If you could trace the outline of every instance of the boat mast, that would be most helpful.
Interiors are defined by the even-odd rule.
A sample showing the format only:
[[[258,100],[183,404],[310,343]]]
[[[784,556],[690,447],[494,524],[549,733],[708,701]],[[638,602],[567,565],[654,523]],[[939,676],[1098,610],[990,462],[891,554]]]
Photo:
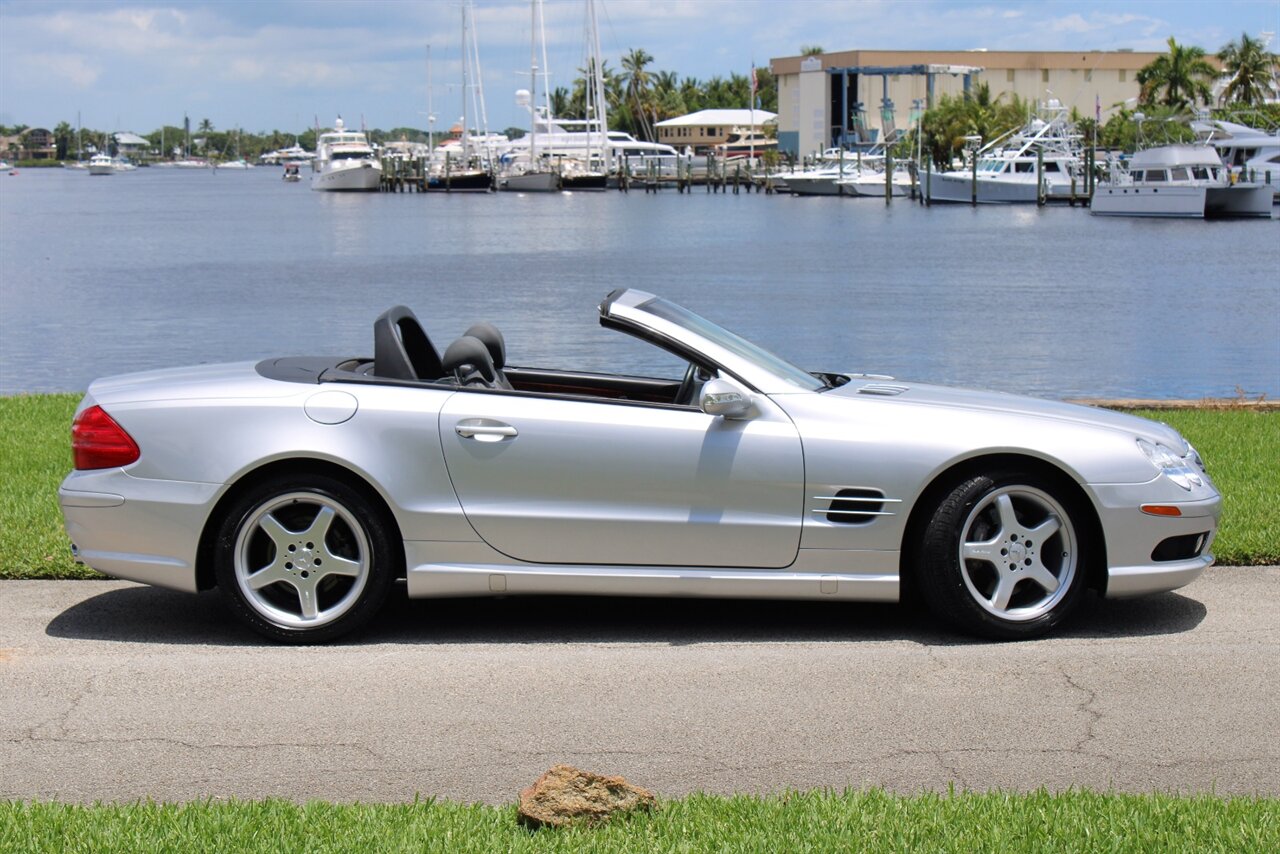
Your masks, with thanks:
[[[600,155],[601,165],[607,172],[611,166],[607,127],[607,104],[605,96],[597,16],[594,0],[587,0],[591,45],[591,79],[589,88],[588,109],[584,117],[590,120],[593,108],[600,136]],[[588,141],[590,141],[590,124],[587,125]]]
[[[468,80],[468,71],[470,60],[470,55],[468,39],[468,18],[469,2],[462,5],[462,48],[463,52],[462,73],[463,114],[462,119],[462,146],[464,166],[469,162],[469,148],[470,144],[468,100],[470,92]]]
[[[535,169],[538,161],[537,150],[537,120],[536,116],[537,102],[537,78],[538,74],[537,53],[537,37],[539,21],[539,0],[532,0],[531,5],[531,76],[530,111],[531,124],[530,139],[530,168]]]
[[[433,146],[435,116],[432,107],[433,92],[432,81],[431,48],[430,44],[426,45],[428,110],[427,114],[428,130],[428,161],[432,160],[434,151]]]

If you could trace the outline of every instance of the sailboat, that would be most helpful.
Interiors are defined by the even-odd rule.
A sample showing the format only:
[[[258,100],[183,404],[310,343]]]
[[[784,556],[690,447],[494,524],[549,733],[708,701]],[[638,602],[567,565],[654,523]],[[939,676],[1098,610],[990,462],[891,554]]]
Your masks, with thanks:
[[[516,94],[518,105],[529,109],[531,122],[530,141],[527,155],[522,158],[511,158],[507,164],[506,173],[499,178],[498,189],[525,192],[553,192],[561,189],[561,176],[559,171],[550,167],[539,151],[537,138],[538,126],[537,103],[539,66],[537,52],[543,25],[542,0],[531,0],[531,90],[519,90]],[[545,70],[545,38],[541,38],[544,53],[543,66]],[[551,115],[548,103],[545,115]]]
[[[475,104],[481,115],[481,125],[485,126],[483,92],[478,71],[478,48],[471,23],[471,2],[467,0],[462,5],[462,83],[463,115],[457,130],[457,137],[432,150],[426,184],[427,191],[470,192],[483,192],[492,189],[492,176],[484,165],[477,165],[477,156],[475,150],[475,141],[470,132],[470,100],[475,97]],[[429,105],[429,123],[433,128],[434,118]],[[489,135],[486,130],[480,142],[487,143]],[[473,75],[476,79],[474,90],[470,81]],[[429,82],[428,91],[430,99],[431,86]]]

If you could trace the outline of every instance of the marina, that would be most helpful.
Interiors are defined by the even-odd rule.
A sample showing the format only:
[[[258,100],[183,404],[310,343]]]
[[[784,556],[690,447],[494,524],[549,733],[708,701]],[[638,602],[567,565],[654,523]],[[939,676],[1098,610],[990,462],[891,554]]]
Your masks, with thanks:
[[[479,318],[504,317],[511,364],[573,364],[585,370],[616,370],[607,333],[546,322],[625,285],[668,296],[803,365],[1059,397],[1187,398],[1280,395],[1280,244],[1276,219],[1199,221],[1096,217],[1079,207],[934,205],[739,192],[445,193],[435,194],[315,193],[280,180],[282,167],[237,171],[146,168],[105,183],[65,169],[25,170],[0,185],[0,393],[76,390],[98,375],[178,364],[365,349],[371,309],[401,303],[414,308],[432,336],[450,340]],[[636,349],[634,370],[662,377],[673,368]]]

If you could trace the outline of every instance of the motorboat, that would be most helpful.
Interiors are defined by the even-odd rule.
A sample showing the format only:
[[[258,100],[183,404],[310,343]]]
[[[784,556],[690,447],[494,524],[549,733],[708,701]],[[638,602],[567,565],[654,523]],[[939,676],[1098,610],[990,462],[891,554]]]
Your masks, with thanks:
[[[300,170],[298,165],[294,164],[289,164],[284,167],[284,171],[282,176],[282,180],[289,183],[296,183],[301,181]]]
[[[884,198],[886,181],[882,163],[880,168],[865,167],[854,175],[844,178],[837,182],[844,195]],[[909,162],[896,165],[889,179],[890,192],[893,197],[906,197],[912,190],[913,183]]]
[[[134,171],[138,168],[136,164],[126,158],[117,156],[112,161],[112,166],[116,172],[129,172]]]
[[[88,164],[88,174],[92,176],[100,176],[113,175],[117,172],[114,159],[108,154],[103,151],[91,157]]]
[[[253,168],[253,164],[249,163],[242,158],[235,159],[215,164],[215,168],[219,170],[245,170]]]
[[[311,189],[323,191],[373,191],[378,189],[381,181],[381,166],[364,132],[347,130],[343,121],[339,116],[332,131],[321,134],[318,141],[311,180]]]
[[[1272,187],[1264,183],[1239,181],[1222,162],[1217,151],[1212,146],[1183,144],[1156,147],[1137,152],[1126,164],[1113,164],[1109,179],[1096,186],[1091,204],[1091,212],[1096,215],[1197,218],[1216,217],[1271,217]]]
[[[1273,201],[1280,201],[1280,132],[1268,132],[1244,125],[1218,119],[1203,119],[1191,122],[1191,128],[1196,132],[1198,141],[1213,146],[1218,152],[1222,160],[1241,180],[1271,184],[1273,188]]]
[[[1082,191],[1085,184],[1080,162],[1080,139],[1060,102],[1054,99],[1042,111],[1048,118],[1037,116],[1025,125],[995,139],[975,152],[976,163],[969,168],[947,171],[932,170],[919,181],[926,186],[931,202],[977,203],[984,204],[1037,203],[1042,197],[1069,196],[1073,186]]]
[[[291,164],[304,165],[310,163],[314,158],[315,154],[295,143],[295,145],[266,153],[260,156],[260,163],[267,165],[287,165]]]
[[[851,162],[843,167],[836,165],[824,165],[814,169],[787,173],[779,177],[793,195],[808,196],[837,196],[842,194],[840,181],[850,178],[857,174],[859,168]]]
[[[713,147],[713,151],[718,158],[727,159],[758,157],[769,151],[778,151],[778,145],[777,140],[769,137],[761,131],[746,128],[734,127],[726,141]]]

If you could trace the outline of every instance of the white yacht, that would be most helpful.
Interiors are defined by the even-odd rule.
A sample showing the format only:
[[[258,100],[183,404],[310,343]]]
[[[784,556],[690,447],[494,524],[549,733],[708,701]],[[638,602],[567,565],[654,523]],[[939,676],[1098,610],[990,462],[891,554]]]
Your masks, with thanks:
[[[1199,141],[1211,145],[1217,150],[1223,161],[1241,180],[1271,184],[1273,188],[1273,200],[1280,201],[1280,132],[1269,132],[1224,120],[1202,119],[1190,123]]]
[[[339,116],[332,131],[321,134],[317,144],[316,156],[312,163],[311,189],[327,191],[373,191],[379,188],[381,176],[381,165],[363,132],[347,130],[342,120]]]
[[[792,195],[807,196],[835,196],[842,195],[841,181],[851,179],[858,174],[858,168],[853,162],[847,162],[843,168],[837,164],[824,164],[816,168],[803,171],[795,171],[783,174],[779,177]]]
[[[104,152],[100,152],[89,159],[88,173],[93,176],[99,176],[112,175],[116,173],[115,162],[112,157]]]
[[[977,151],[976,177],[972,168],[949,171],[933,171],[919,180],[926,187],[932,202],[972,203],[976,191],[976,202],[982,204],[1035,203],[1039,200],[1042,187],[1046,197],[1070,195],[1073,179],[1077,192],[1084,190],[1084,179],[1080,169],[1080,139],[1069,120],[1066,109],[1056,99],[1050,101],[1044,111],[1048,118],[1035,117],[1026,125],[999,137]],[[1037,176],[1038,165],[1043,175]]]
[[[295,143],[295,145],[269,152],[260,156],[259,160],[262,164],[275,165],[304,165],[311,162],[315,155]]]
[[[857,173],[838,182],[844,195],[884,198],[885,192],[885,172],[882,162],[878,168],[867,166]],[[897,163],[889,180],[891,196],[903,197],[911,193],[912,181],[909,162]]]
[[[1109,179],[1096,187],[1091,204],[1091,213],[1098,215],[1199,218],[1214,217],[1271,217],[1272,188],[1265,184],[1235,180],[1213,147],[1202,145],[1172,145],[1148,149],[1135,153],[1126,168],[1116,164]]]
[[[713,151],[717,157],[724,159],[759,157],[768,151],[777,151],[778,145],[777,140],[769,137],[763,132],[747,128],[733,127],[726,142],[713,146]]]

